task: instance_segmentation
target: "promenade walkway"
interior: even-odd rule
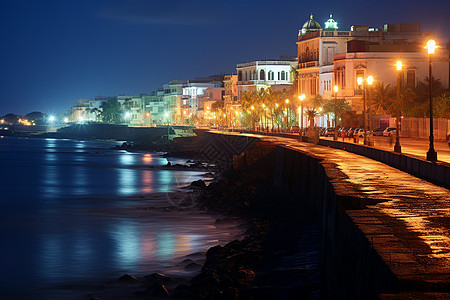
[[[429,148],[429,140],[427,139],[405,138],[401,137],[400,140],[401,149],[403,154],[413,155],[425,159],[426,157],[426,153]],[[434,144],[435,149],[438,154],[438,160],[445,162],[450,163],[450,147],[447,141],[435,141]],[[388,151],[394,151],[395,140],[388,137],[375,136],[371,138],[374,143],[374,148],[376,148]],[[344,140],[340,138],[337,140],[353,143],[353,138],[345,138]],[[333,137],[320,137],[323,139],[333,140]],[[362,145],[363,143],[363,138],[359,138],[358,143]]]
[[[347,213],[366,236],[378,253],[389,266],[394,274],[403,282],[411,282],[414,286],[411,290],[445,292],[438,297],[443,299],[450,296],[446,292],[450,291],[450,191],[377,161],[342,150],[301,142],[294,139],[271,136],[241,134],[260,138],[263,141],[269,141],[278,145],[300,151],[316,157],[326,164],[331,163],[348,177],[333,182],[335,190],[341,193],[355,195],[361,199],[374,199],[383,201],[374,205],[370,205],[360,210],[348,210]],[[222,133],[234,135],[239,133]]]

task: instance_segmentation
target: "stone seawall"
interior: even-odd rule
[[[267,164],[273,172],[273,185],[280,195],[285,194],[296,199],[294,203],[321,222],[321,274],[322,280],[321,297],[327,299],[412,299],[428,297],[446,299],[450,296],[450,241],[448,230],[449,210],[448,206],[449,190],[418,178],[393,167],[388,166],[386,162],[341,150],[302,142],[289,138],[249,134],[209,132],[203,138],[211,152],[229,168],[244,169],[256,162]],[[231,148],[229,143],[242,146]],[[392,158],[390,153],[380,154]],[[423,168],[423,164],[419,163],[416,168]],[[434,171],[422,170],[423,174]],[[281,197],[275,201],[284,201]],[[268,159],[269,155],[275,158]]]
[[[367,299],[376,298],[377,294],[394,292],[396,290],[397,280],[387,265],[373,248],[370,242],[346,212],[346,209],[360,209],[365,204],[343,180],[346,176],[334,168],[333,164],[322,160],[307,153],[279,146],[276,150],[274,185],[278,188],[293,195],[307,209],[314,213],[321,223],[321,244],[322,296],[326,299]]]

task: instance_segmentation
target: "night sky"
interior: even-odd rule
[[[111,96],[125,94],[150,93],[169,81],[176,79],[187,79],[214,74],[235,72],[236,63],[268,58],[278,58],[282,55],[296,55],[296,42],[298,31],[312,12],[315,20],[323,25],[331,12],[340,29],[348,30],[351,25],[368,25],[372,27],[381,27],[386,23],[413,23],[420,20],[422,31],[434,31],[445,44],[450,37],[449,13],[450,0],[439,0],[430,2],[413,0],[389,1],[349,1],[260,1],[230,0],[224,1],[204,0],[179,1],[109,0],[68,0],[42,1],[0,0],[1,46],[1,95],[0,116],[10,112],[24,114],[37,110],[49,114],[66,113],[78,98],[92,98],[98,95]]]

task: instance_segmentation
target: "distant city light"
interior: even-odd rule
[[[131,113],[130,112],[126,112],[125,114],[125,118],[130,118],[131,117]]]
[[[49,116],[48,120],[51,122],[55,121],[55,117],[52,115],[50,116]]]
[[[65,124],[66,123],[70,122],[69,121],[69,120],[66,116],[64,119]]]
[[[169,113],[167,112],[166,111],[164,115],[167,119],[169,117]]]

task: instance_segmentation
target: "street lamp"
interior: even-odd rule
[[[362,77],[358,77],[357,80],[358,85],[362,85],[363,91],[363,115],[364,135],[364,145],[371,145],[371,143],[369,139],[367,138],[366,111],[366,83],[370,85],[372,85],[374,80],[373,76],[369,75],[365,81]]]
[[[303,136],[303,101],[305,98],[305,94],[301,94],[303,95],[298,96],[299,101],[300,99],[301,105],[301,118],[300,116],[301,128],[300,135]]]
[[[429,149],[427,153],[427,160],[434,162],[437,161],[437,153],[434,148],[434,144],[433,121],[433,113],[432,90],[432,55],[435,54],[435,50],[437,47],[435,40],[431,39],[429,39],[425,48],[429,49],[428,50],[429,62],[429,94],[430,124]]]
[[[277,127],[277,132],[280,132],[280,124],[277,119],[277,125],[278,129]],[[279,103],[275,103],[276,110],[277,108],[278,109],[279,105],[277,104]],[[277,114],[276,116],[278,120],[278,111],[277,109]]]
[[[335,115],[334,122],[334,128],[335,126],[333,140],[337,140],[338,136],[337,135],[337,101],[337,95],[339,88],[336,84],[333,88],[334,92],[335,103],[334,104],[334,117]]]
[[[254,131],[255,128],[254,127],[253,112],[254,108],[255,109],[253,105],[251,107],[251,118],[252,130]]]
[[[262,107],[262,114],[260,116],[260,122],[262,130],[260,131],[264,131],[265,123],[266,116],[265,115],[265,105],[263,102]]]
[[[289,111],[288,109],[289,99],[287,99],[285,100],[286,104],[286,133],[287,133],[289,126]]]
[[[396,141],[394,147],[394,152],[399,153],[401,153],[400,136],[399,119],[401,112],[397,112],[396,123]],[[396,96],[397,98],[397,102],[400,103],[400,90],[401,78],[402,64],[401,60],[396,62],[397,78],[397,92]]]

